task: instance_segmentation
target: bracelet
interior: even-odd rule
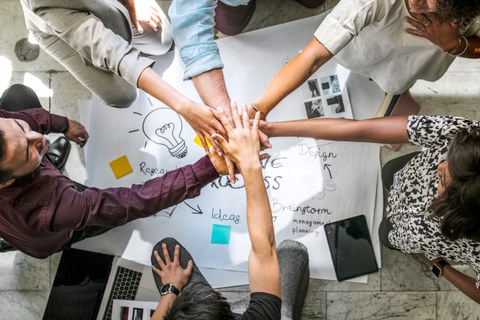
[[[460,35],[458,39],[459,42],[457,46],[452,50],[447,52],[448,51],[444,51],[451,56],[455,57],[463,55],[467,50],[469,47],[469,43],[467,38],[462,35]],[[457,52],[461,46],[462,40],[462,38],[465,42],[465,46],[463,50],[459,53],[457,53]]]
[[[256,107],[254,103],[251,103],[251,108],[255,110],[256,112],[260,112],[260,114],[266,117],[267,115],[266,113],[260,110]]]

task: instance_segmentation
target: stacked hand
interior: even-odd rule
[[[236,103],[232,102],[231,107],[233,126],[222,109],[218,109],[218,116],[227,133],[227,137],[217,133],[213,134],[212,136],[216,143],[220,145],[225,153],[237,166],[241,171],[248,166],[259,163],[259,156],[260,148],[258,128],[258,124],[260,117],[260,113],[256,114],[252,126],[250,123],[246,105],[242,106],[242,112],[241,116],[239,115]]]

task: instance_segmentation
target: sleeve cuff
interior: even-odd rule
[[[338,54],[346,45],[350,42],[354,35],[353,33],[346,29],[336,20],[329,14],[317,29],[314,34],[315,38],[323,44],[328,51],[334,55]]]
[[[193,55],[193,52],[189,52],[188,50],[181,50],[180,53],[181,60],[185,63],[184,77],[183,80],[188,80],[193,77],[197,76],[205,72],[216,69],[220,69],[224,67],[224,65],[220,57],[218,48],[215,43],[215,46],[209,46],[209,49],[214,49],[206,52],[200,53],[197,55]],[[189,56],[194,56],[196,59],[188,59]]]
[[[68,131],[69,127],[69,125],[68,118],[61,116],[53,114],[51,114],[52,128],[52,132],[56,132],[65,133]]]
[[[135,49],[135,51],[128,54],[122,59],[119,65],[119,75],[131,84],[136,87],[141,73],[147,68],[153,66],[154,62],[153,60],[145,57],[141,57],[139,51]]]
[[[205,156],[192,165],[192,170],[195,175],[196,176],[201,187],[203,187],[213,180],[219,177],[219,175],[216,170],[209,158],[208,156]]]

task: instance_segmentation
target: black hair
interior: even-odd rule
[[[447,154],[448,168],[450,175],[452,179],[446,188],[443,194],[432,203],[431,208],[436,216],[440,217],[441,221],[440,229],[443,235],[452,240],[463,238],[475,240],[479,239],[480,233],[480,127],[470,131],[466,130],[462,130],[451,140]]]
[[[436,12],[441,20],[449,22],[453,20],[457,20],[461,22],[461,27],[465,28],[468,23],[473,19],[480,15],[480,0],[437,0],[436,6],[437,8]]]
[[[175,300],[171,308],[163,319],[168,320],[235,320],[230,305],[221,294],[210,287],[202,283],[191,284],[191,287],[183,291]]]
[[[6,145],[5,132],[2,130],[0,130],[0,164],[4,159],[6,151]],[[3,183],[7,181],[12,178],[12,170],[5,170],[0,168],[0,183]]]

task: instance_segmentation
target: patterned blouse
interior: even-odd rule
[[[404,168],[395,174],[393,183],[388,197],[387,216],[394,228],[389,234],[389,242],[404,253],[423,253],[427,258],[432,259],[439,257],[444,257],[449,260],[470,264],[477,274],[477,288],[480,288],[480,242],[466,239],[450,240],[441,234],[439,218],[434,216],[428,208],[437,196],[439,180],[437,168],[440,163],[445,160],[449,142],[462,128],[480,128],[480,121],[476,121],[459,117],[447,116],[410,116],[408,120],[407,131],[410,143],[424,147],[423,152],[414,157]]]

